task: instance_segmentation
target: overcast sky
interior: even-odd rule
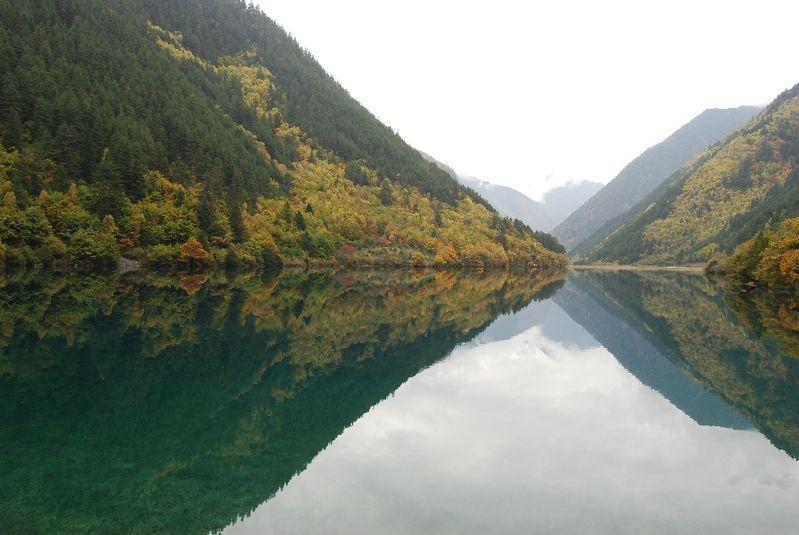
[[[571,180],[590,179],[606,182],[641,151],[658,142],[706,108],[768,103],[781,91],[799,82],[799,65],[796,60],[799,2],[670,0],[655,3],[638,1],[553,1],[549,2],[416,0],[388,3],[365,0],[256,0],[266,12],[292,34],[349,92],[410,144],[453,166],[459,173],[510,186],[536,197],[553,186]]]

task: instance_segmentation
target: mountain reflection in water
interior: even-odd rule
[[[212,531],[289,533],[544,532],[670,533],[674,531],[789,533],[799,517],[794,504],[799,497],[799,363],[790,300],[727,293],[706,278],[672,273],[582,272],[538,275],[384,271],[348,273],[287,272],[275,277],[215,274],[175,277],[150,274],[60,278],[41,274],[7,278],[0,290],[1,496],[0,526],[4,532],[160,532],[199,533]]]

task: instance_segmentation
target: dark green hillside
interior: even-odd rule
[[[156,265],[319,263],[385,263],[403,265],[550,265],[564,262],[541,247],[526,227],[498,217],[480,197],[431,164],[348,95],[291,37],[260,11],[238,0],[185,0],[170,2],[122,0],[0,0],[0,202],[0,261],[10,266],[113,262],[120,254]]]
[[[145,189],[143,173],[151,168],[171,175],[179,182],[189,182],[199,177],[208,184],[227,193],[275,193],[272,181],[284,182],[273,162],[264,162],[255,143],[243,130],[235,128],[236,122],[244,122],[248,113],[241,102],[239,83],[225,76],[215,76],[193,64],[181,69],[148,35],[143,19],[125,2],[76,1],[64,2],[0,1],[0,68],[3,82],[0,118],[3,122],[3,143],[7,149],[16,147],[37,164],[18,190],[32,196],[49,180],[55,189],[75,180],[108,184],[113,195],[126,194],[132,202],[141,199]],[[263,139],[271,153],[288,160],[290,152],[270,134]],[[121,206],[97,207],[119,215]],[[224,114],[216,104],[225,106]]]
[[[306,132],[322,145],[346,160],[361,160],[384,175],[415,186],[441,200],[450,202],[463,194],[463,190],[442,171],[424,160],[417,152],[405,143],[388,127],[379,122],[371,113],[358,103],[286,32],[258,9],[238,0],[179,0],[175,1],[145,0],[143,4],[147,17],[159,26],[182,33],[186,47],[205,60],[215,64],[224,56],[233,56],[245,51],[256,51],[250,61],[267,66],[274,75],[274,83],[285,96],[286,119]]]

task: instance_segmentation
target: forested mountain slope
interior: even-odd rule
[[[551,265],[565,260],[543,247],[522,223],[498,216],[482,199],[430,163],[347,94],[290,36],[259,10],[239,0],[0,0],[0,259],[7,265],[112,262],[119,254],[163,265],[298,263],[346,263],[452,265]]]
[[[576,249],[607,223],[637,204],[671,175],[697,154],[730,132],[746,124],[759,111],[760,107],[744,106],[739,108],[706,110],[683,126],[662,142],[648,149],[629,164],[609,183],[553,230],[553,234],[570,250]]]
[[[778,225],[781,221],[799,214],[799,85],[782,94],[745,127],[731,134],[707,150],[687,166],[674,175],[661,187],[635,209],[630,218],[586,255],[587,260],[602,261],[651,263],[703,262],[732,252],[737,245],[751,238],[764,229]]]

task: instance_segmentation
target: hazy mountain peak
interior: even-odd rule
[[[617,176],[552,231],[568,249],[573,250],[610,221],[633,207],[697,154],[729,133],[750,121],[762,108],[755,106],[742,106],[735,108],[705,110],[660,143],[649,148],[627,165]]]
[[[495,184],[476,177],[458,175],[453,168],[420,150],[423,157],[447,172],[462,184],[473,189],[485,199],[501,214],[521,220],[535,230],[549,231],[601,188],[601,183],[585,180],[572,180],[562,185],[554,187],[545,193],[541,201],[535,200],[512,187]]]

